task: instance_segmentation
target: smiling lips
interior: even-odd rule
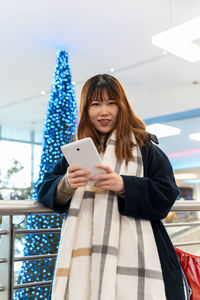
[[[102,119],[97,121],[103,126],[105,126],[110,125],[108,124],[112,121],[107,119],[106,119]]]

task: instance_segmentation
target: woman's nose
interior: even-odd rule
[[[108,112],[107,106],[105,105],[101,105],[100,108],[100,113],[103,114],[107,114]]]

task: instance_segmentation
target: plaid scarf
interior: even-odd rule
[[[146,220],[141,220],[126,216],[120,215],[118,210],[117,195],[113,192],[97,188],[91,185],[76,189],[72,201],[62,228],[61,238],[53,283],[52,300],[159,300],[166,300],[163,278],[160,263],[153,233],[150,222]],[[134,161],[129,161],[127,165],[124,161],[120,162],[116,161],[115,154],[115,134],[113,133],[107,143],[107,147],[103,157],[103,164],[108,165],[117,173],[125,175],[133,175],[139,177],[143,177],[143,164],[139,145],[133,148]],[[136,143],[134,136],[133,139]]]

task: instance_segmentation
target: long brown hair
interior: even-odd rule
[[[147,141],[148,134],[145,130],[145,125],[143,121],[135,115],[128,101],[127,97],[123,88],[119,81],[114,77],[107,74],[102,75],[97,75],[87,80],[83,87],[81,92],[80,109],[80,119],[78,127],[77,134],[78,140],[87,137],[91,137],[93,140],[98,150],[100,151],[100,135],[91,123],[89,118],[88,111],[91,100],[100,100],[104,99],[105,91],[109,98],[109,99],[116,100],[119,108],[118,117],[116,128],[116,141],[115,152],[117,160],[121,160],[125,159],[127,163],[127,161],[134,158],[132,154],[132,150],[133,146],[135,146],[132,140],[132,133],[134,133],[136,139],[140,147]]]

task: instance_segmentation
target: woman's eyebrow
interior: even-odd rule
[[[90,102],[94,102],[95,101],[99,102],[106,101],[117,101],[113,98],[104,98],[102,99],[91,99]]]
[[[91,99],[90,102],[94,102],[95,101],[100,102],[102,100],[98,99]]]

